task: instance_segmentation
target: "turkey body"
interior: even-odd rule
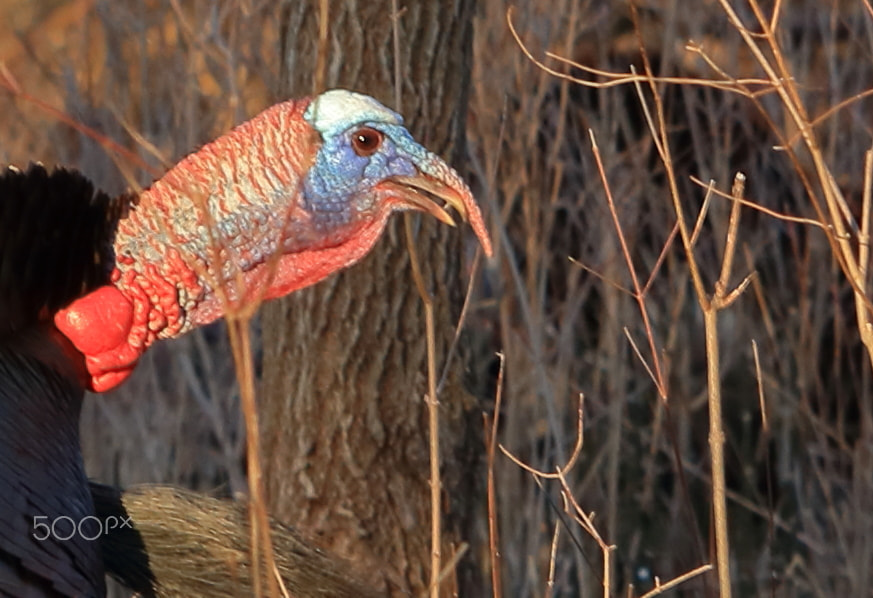
[[[94,516],[94,508],[79,448],[78,420],[84,392],[73,371],[63,372],[65,356],[46,333],[35,331],[0,346],[0,595],[18,598],[55,597],[89,597],[106,595],[99,541],[101,525]]]
[[[63,170],[49,171],[35,164],[23,172],[11,167],[0,175],[0,595],[18,598],[57,597],[97,598],[106,594],[100,546],[100,524],[96,517],[80,450],[78,424],[84,392],[82,363],[70,344],[54,330],[49,315],[85,291],[105,283],[113,260],[110,246],[118,213],[109,197],[96,191],[79,173]]]

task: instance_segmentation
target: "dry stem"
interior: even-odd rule
[[[440,499],[441,487],[439,437],[439,402],[437,398],[435,330],[433,311],[433,300],[425,285],[414,241],[411,216],[405,215],[404,221],[407,245],[413,277],[425,311],[427,354],[427,373],[428,391],[425,399],[428,409],[428,416],[430,468],[431,528],[431,576],[429,585],[431,597],[438,598],[441,566],[441,522]]]
[[[250,497],[249,510],[252,535],[251,541],[252,561],[252,580],[256,597],[261,597],[262,579],[266,576],[268,593],[272,597],[279,597],[279,586],[276,575],[268,574],[262,577],[260,570],[262,564],[260,548],[263,550],[263,563],[268,571],[272,572],[276,569],[260,458],[260,440],[257,405],[255,397],[254,378],[249,327],[250,320],[246,318],[239,319],[228,313],[228,328],[240,390],[242,405],[245,418],[247,441],[247,461]]]
[[[502,597],[501,573],[498,526],[497,521],[497,504],[496,487],[494,475],[496,449],[500,410],[502,401],[505,358],[503,354],[498,354],[500,365],[498,375],[494,412],[494,414],[490,427],[490,436],[487,447],[487,497],[488,511],[489,545],[491,561],[492,595],[496,598]]]

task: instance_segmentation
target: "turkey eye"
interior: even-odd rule
[[[376,152],[382,144],[383,134],[379,131],[368,127],[364,127],[355,131],[352,136],[352,142],[353,148],[357,155],[363,157],[370,156]]]

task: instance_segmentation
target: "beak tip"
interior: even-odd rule
[[[404,200],[405,208],[419,210],[430,214],[446,225],[457,227],[457,221],[446,208],[451,207],[456,211],[461,221],[469,223],[477,237],[487,258],[493,258],[493,251],[489,236],[480,210],[469,188],[460,179],[455,172],[449,169],[450,175],[440,178],[424,175],[414,177],[404,176],[393,177],[389,182],[393,190],[399,191],[398,196]],[[440,205],[424,193],[438,197],[445,202],[445,206]]]

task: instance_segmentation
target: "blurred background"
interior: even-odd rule
[[[811,220],[803,223],[744,206],[730,287],[756,272],[745,292],[719,316],[720,382],[723,402],[732,576],[739,596],[873,596],[873,421],[870,408],[871,359],[860,338],[855,289],[847,279],[811,196],[821,192],[817,172],[780,100],[764,84],[748,83],[749,95],[697,84],[692,79],[762,79],[763,73],[718,1],[639,0],[636,27],[630,3],[592,0],[479,0],[475,12],[465,158],[458,163],[488,215],[498,255],[481,271],[465,326],[466,383],[479,411],[494,415],[499,350],[506,359],[498,441],[527,465],[549,472],[568,460],[576,443],[580,394],[584,394],[584,444],[565,485],[613,550],[612,594],[632,596],[714,559],[704,323],[677,230],[670,180],[692,227],[707,192],[693,177],[729,193],[736,171],[745,173],[747,200],[772,212]],[[24,165],[29,161],[75,166],[110,193],[145,184],[191,150],[282,98],[280,50],[283,2],[248,0],[1,1],[0,9],[0,163]],[[245,492],[245,441],[232,364],[222,324],[155,347],[127,385],[110,395],[88,398],[81,422],[88,476],[109,484],[172,483],[226,497]],[[873,13],[868,2],[784,1],[776,30],[793,85],[809,112],[823,157],[854,218],[861,218],[865,179],[864,155],[872,147]],[[495,470],[504,596],[603,596],[600,548],[564,508],[559,481],[534,477],[498,452]],[[532,55],[560,73],[597,80],[577,65],[624,73],[645,70],[641,46],[654,74],[686,80],[657,84],[672,152],[671,172],[664,166],[640,99],[653,106],[649,84],[591,88],[545,72],[525,56],[507,24],[510,7],[513,26]],[[720,272],[731,202],[712,196],[693,254],[710,293]],[[78,122],[134,152],[151,170],[110,151],[71,125]],[[716,596],[712,574],[695,578],[669,595]],[[486,549],[465,556],[487,576],[492,558]],[[627,258],[645,289],[642,302],[635,298]],[[614,200],[624,251],[605,195],[607,186]],[[597,140],[605,177],[598,172],[589,133]],[[750,6],[735,1],[740,18],[754,24]],[[547,51],[575,62],[577,67],[545,56]],[[688,48],[692,41],[714,64]],[[779,149],[796,147],[796,161]],[[484,517],[474,527],[485,534]]]

